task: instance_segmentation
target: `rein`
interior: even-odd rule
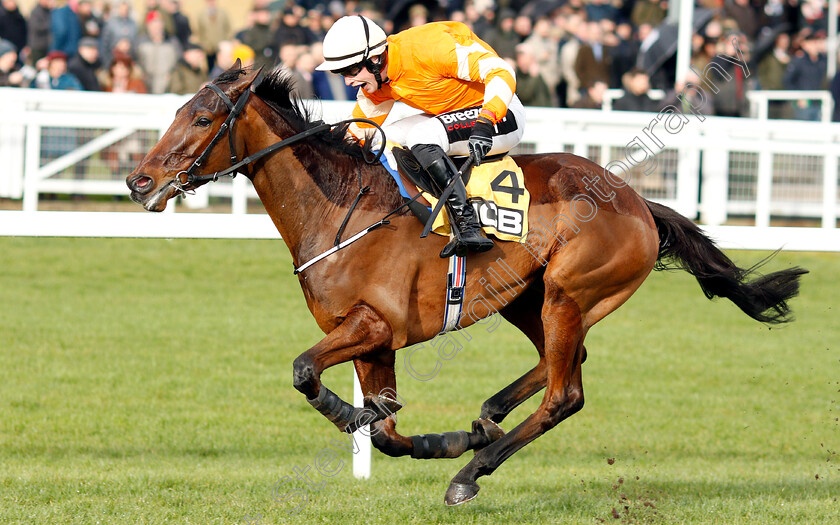
[[[188,193],[190,185],[194,187],[209,182],[216,182],[220,177],[229,176],[234,177],[238,170],[276,151],[301,141],[313,135],[319,134],[329,130],[336,126],[357,122],[367,123],[375,127],[382,135],[384,144],[384,132],[380,126],[372,120],[361,118],[354,118],[341,121],[335,124],[324,123],[299,133],[263,149],[237,162],[237,156],[235,152],[233,132],[236,119],[243,110],[251,94],[251,88],[246,89],[234,105],[230,98],[216,85],[211,83],[206,86],[217,94],[229,109],[230,113],[209,144],[188,169],[178,172],[171,183],[182,195]],[[212,174],[196,175],[195,171],[203,165],[216,145],[225,133],[228,132],[231,157],[231,166],[225,169]],[[372,160],[364,159],[367,163],[372,164],[378,161],[383,153],[381,149]],[[181,174],[186,175],[186,180],[181,182]]]
[[[211,83],[206,86],[219,96],[228,108],[230,113],[209,144],[188,169],[178,172],[170,183],[181,194],[188,194],[195,187],[208,182],[216,182],[220,177],[227,176],[235,177],[238,170],[272,153],[315,135],[329,130],[336,126],[357,122],[371,124],[382,136],[382,147],[372,159],[365,158],[365,163],[372,164],[378,162],[384,152],[385,135],[380,125],[370,119],[360,118],[347,119],[334,124],[324,123],[280,141],[238,161],[235,151],[233,133],[236,119],[241,113],[251,94],[250,87],[245,90],[234,105],[230,99],[219,87]],[[373,230],[390,223],[389,218],[418,198],[420,193],[387,214],[380,220],[344,241],[341,241],[342,234],[351,216],[362,196],[368,194],[370,186],[362,186],[361,173],[359,171],[359,191],[337,233],[333,247],[298,267],[294,271],[295,276],[317,262],[351,244]],[[203,165],[216,145],[227,131],[229,139],[231,166],[225,169],[212,174],[196,175],[195,171]],[[181,174],[186,175],[186,181],[181,181]]]

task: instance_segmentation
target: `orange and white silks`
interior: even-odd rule
[[[427,113],[437,115],[449,111],[481,105],[481,114],[496,123],[504,117],[516,88],[514,69],[464,24],[457,22],[434,22],[406,30],[388,37],[387,61],[386,68],[389,81],[373,94],[358,90],[357,103],[352,114],[354,118],[368,118],[382,125],[396,100]],[[364,124],[353,124],[349,130],[357,137],[364,137],[371,126]]]

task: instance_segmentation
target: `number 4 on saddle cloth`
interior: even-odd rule
[[[528,227],[528,211],[530,195],[524,184],[523,173],[510,156],[504,155],[495,160],[490,156],[477,167],[473,167],[470,175],[464,174],[468,200],[473,206],[485,234],[492,235],[502,241],[524,242]],[[421,197],[409,206],[421,222],[425,223],[437,202],[429,176],[416,160],[410,151],[388,141],[380,161],[397,183],[401,196],[405,199],[411,199],[421,192]],[[446,236],[450,234],[448,215],[441,212],[436,218],[432,228],[433,233]]]
[[[523,242],[528,231],[528,219],[527,214],[531,196],[525,187],[523,173],[510,156],[487,157],[479,166],[464,174],[468,200],[475,208],[478,219],[486,234],[491,235],[502,241]],[[408,201],[421,193],[417,200],[409,202],[408,206],[424,225],[437,203],[430,178],[409,150],[388,141],[380,161],[397,183],[401,196]],[[466,277],[466,258],[454,255],[450,258],[447,279],[446,299],[441,332],[447,332],[458,327],[464,301]],[[445,236],[451,235],[447,213],[439,213],[436,218],[431,231]]]

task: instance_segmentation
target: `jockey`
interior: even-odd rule
[[[476,167],[487,154],[505,153],[519,143],[523,135],[524,107],[515,95],[516,82],[514,70],[464,24],[456,22],[435,22],[411,28],[386,38],[384,31],[368,18],[357,15],[339,18],[325,36],[323,47],[324,61],[317,69],[343,75],[347,85],[360,88],[352,117],[370,119],[381,125],[397,100],[424,112],[398,121],[384,128],[388,139],[409,148],[440,189],[445,188],[458,172],[448,155],[470,156]],[[457,224],[464,248],[482,253],[493,247],[493,241],[483,236],[473,208],[468,202],[463,182],[458,181],[446,203],[451,220]],[[349,131],[360,140],[370,138],[373,127],[363,123],[353,123]],[[453,240],[440,253],[443,258],[449,258],[460,246]]]

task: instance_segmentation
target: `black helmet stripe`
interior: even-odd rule
[[[365,48],[364,55],[362,60],[365,61],[369,58],[369,53],[370,49],[369,45],[370,33],[366,18],[360,14],[357,14],[362,21],[365,35]]]
[[[363,61],[367,58],[368,48],[364,51],[360,51],[352,53],[347,55],[335,57],[330,57],[324,56],[325,60],[334,61],[344,60],[345,59],[360,55],[361,54],[363,55],[359,62]],[[376,44],[368,49],[374,49],[384,45],[387,41],[387,39]]]

